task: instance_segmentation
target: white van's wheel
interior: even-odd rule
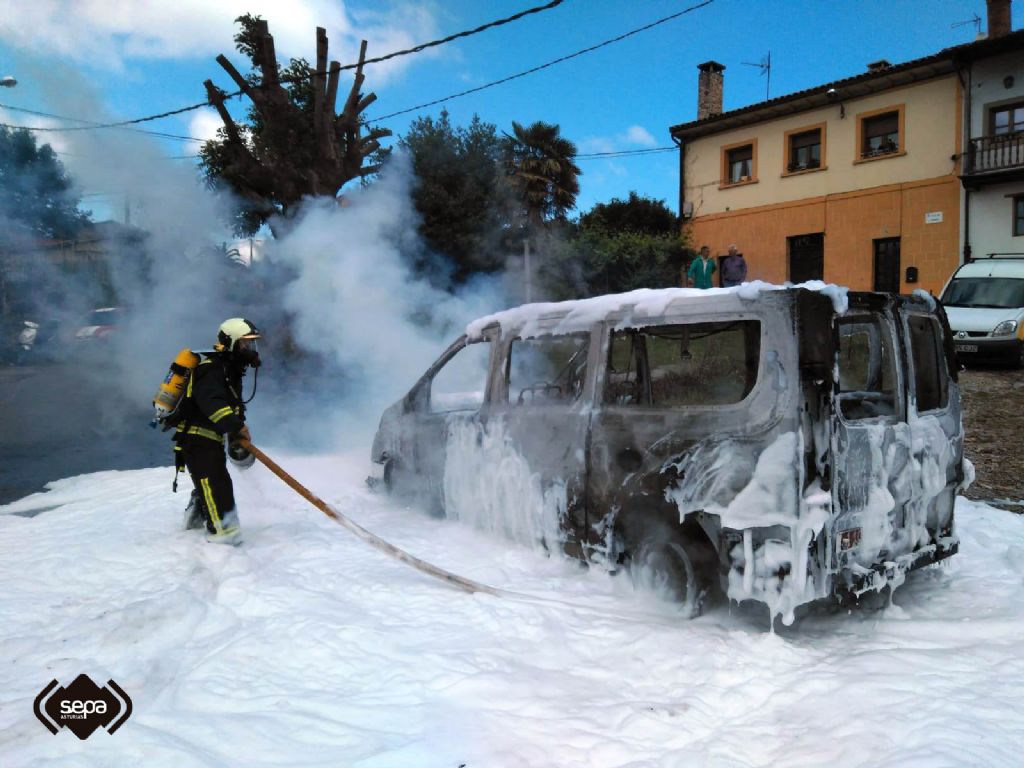
[[[641,545],[631,558],[630,575],[636,588],[652,592],[666,600],[684,605],[691,619],[702,614],[708,590],[703,573],[694,563],[698,560],[694,546],[682,538],[670,538],[659,540],[652,538]]]

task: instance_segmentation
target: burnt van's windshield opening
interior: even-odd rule
[[[1015,308],[1024,307],[1024,279],[984,277],[964,277],[952,280],[943,294],[942,302],[945,306],[981,308]]]
[[[667,325],[614,331],[611,340],[604,401],[611,404],[668,407],[726,405],[740,402],[751,392],[758,378],[760,355],[760,322],[753,320],[713,322]]]

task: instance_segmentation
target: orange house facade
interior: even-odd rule
[[[680,209],[694,249],[706,244],[719,259],[733,243],[746,257],[749,278],[779,283],[819,279],[856,289],[907,293],[918,288],[937,294],[962,260],[963,173],[965,65],[976,58],[989,56],[1018,41],[991,39],[944,50],[937,54],[895,66],[883,60],[869,65],[866,73],[728,112],[721,112],[725,67],[712,61],[699,66],[698,119],[669,129],[680,150]]]

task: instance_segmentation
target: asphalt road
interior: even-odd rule
[[[94,369],[85,372],[81,364],[62,363],[19,367],[0,366],[0,505],[43,489],[46,483],[58,479],[104,470],[170,466],[172,462],[169,436],[148,428],[150,413],[148,403],[127,401]],[[168,470],[168,491],[172,478],[173,470]],[[117,499],[111,499],[112,507],[116,507]]]

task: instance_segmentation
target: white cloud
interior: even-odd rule
[[[641,125],[631,125],[624,131],[612,136],[583,138],[578,144],[579,152],[583,154],[598,153],[620,151],[639,148],[652,148],[658,146],[658,142],[650,132]]]
[[[628,128],[622,136],[625,142],[643,147],[654,147],[658,146],[656,139],[643,127],[639,125],[633,125]]]
[[[111,3],[107,0],[38,0],[7,4],[0,18],[0,41],[16,48],[117,70],[133,60],[205,58],[221,53],[237,59],[232,39],[238,28],[233,19],[248,12],[267,19],[280,61],[296,56],[315,61],[315,27],[327,28],[331,58],[349,64],[357,58],[360,39],[367,39],[369,57],[422,43],[438,35],[435,21],[428,9],[420,5],[391,4],[386,11],[355,13],[341,0],[294,0],[285,4],[277,0],[166,0]],[[379,84],[396,75],[415,60],[437,53],[431,52],[372,65],[373,80]]]
[[[617,150],[613,139],[604,137],[589,137],[582,140],[578,143],[578,151],[582,154],[588,154],[609,152]]]
[[[196,138],[206,141],[214,139],[217,131],[223,124],[222,120],[214,110],[210,109],[203,109],[194,113],[189,123],[189,135]]]

